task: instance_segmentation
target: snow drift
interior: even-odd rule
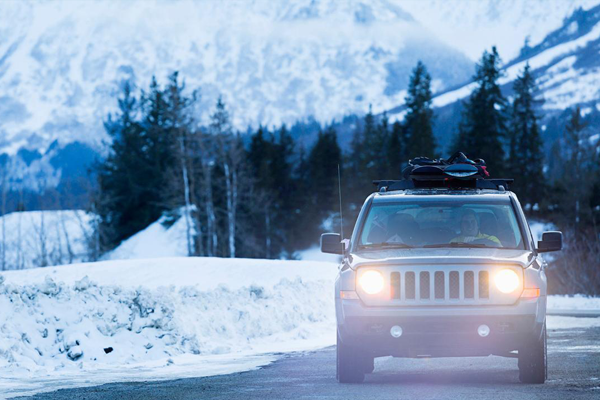
[[[204,258],[169,258],[149,260],[116,261],[6,272],[0,276],[0,377],[0,391],[14,395],[28,393],[25,389],[38,390],[60,377],[63,385],[82,384],[72,377],[86,376],[88,384],[106,381],[157,378],[170,376],[214,374],[249,368],[269,362],[269,358],[258,358],[249,363],[243,358],[270,353],[311,349],[334,344],[335,332],[333,297],[333,282],[337,269],[332,263]],[[237,357],[233,370],[214,360],[222,357],[230,363]],[[210,371],[202,370],[209,363]]]

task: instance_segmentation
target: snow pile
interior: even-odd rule
[[[187,229],[185,218],[178,217],[173,224],[168,216],[163,216],[157,221],[153,223],[146,228],[125,240],[115,249],[106,255],[104,259],[135,259],[165,257],[183,257],[188,255],[187,244]]]
[[[36,391],[60,377],[63,385],[79,384],[72,380],[84,375],[87,384],[113,380],[122,380],[141,379],[203,374],[201,367],[209,362],[211,370],[204,373],[232,372],[226,365],[215,361],[215,357],[224,357],[231,363],[249,368],[247,357],[276,352],[312,349],[335,344],[335,321],[333,299],[333,283],[337,268],[332,263],[206,258],[168,258],[164,259],[116,261],[6,272],[0,276],[0,378],[0,391],[17,395],[26,386]],[[264,357],[250,363],[263,364],[271,360]]]
[[[547,306],[549,310],[597,310],[600,315],[600,297],[590,297],[583,295],[566,296],[558,295],[548,296],[548,301]]]
[[[91,225],[91,215],[81,210],[66,210],[62,211],[43,211],[15,212],[0,217],[0,269],[20,269],[87,261],[88,249],[88,243],[91,239],[92,232]]]

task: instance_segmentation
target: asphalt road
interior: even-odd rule
[[[288,356],[260,370],[229,375],[155,382],[129,383],[118,383],[78,389],[66,389],[25,398],[43,400],[104,400],[115,399],[138,400],[255,399],[421,399],[545,399],[600,399],[600,328],[549,331],[549,379],[545,385],[527,385],[519,383],[516,359],[495,357],[477,358],[415,359],[397,359],[387,358],[377,359],[375,372],[367,377],[364,384],[338,384],[335,380],[335,348],[329,348],[319,351]]]

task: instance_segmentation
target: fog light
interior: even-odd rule
[[[484,324],[478,327],[477,331],[480,337],[486,337],[488,336],[490,332],[490,327]]]
[[[396,325],[392,327],[390,331],[391,334],[394,338],[398,338],[402,336],[403,331],[401,327]]]

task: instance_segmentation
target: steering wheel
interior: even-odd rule
[[[480,239],[476,239],[470,243],[483,245],[491,247],[502,247],[498,245],[498,243],[486,238],[482,238]]]

